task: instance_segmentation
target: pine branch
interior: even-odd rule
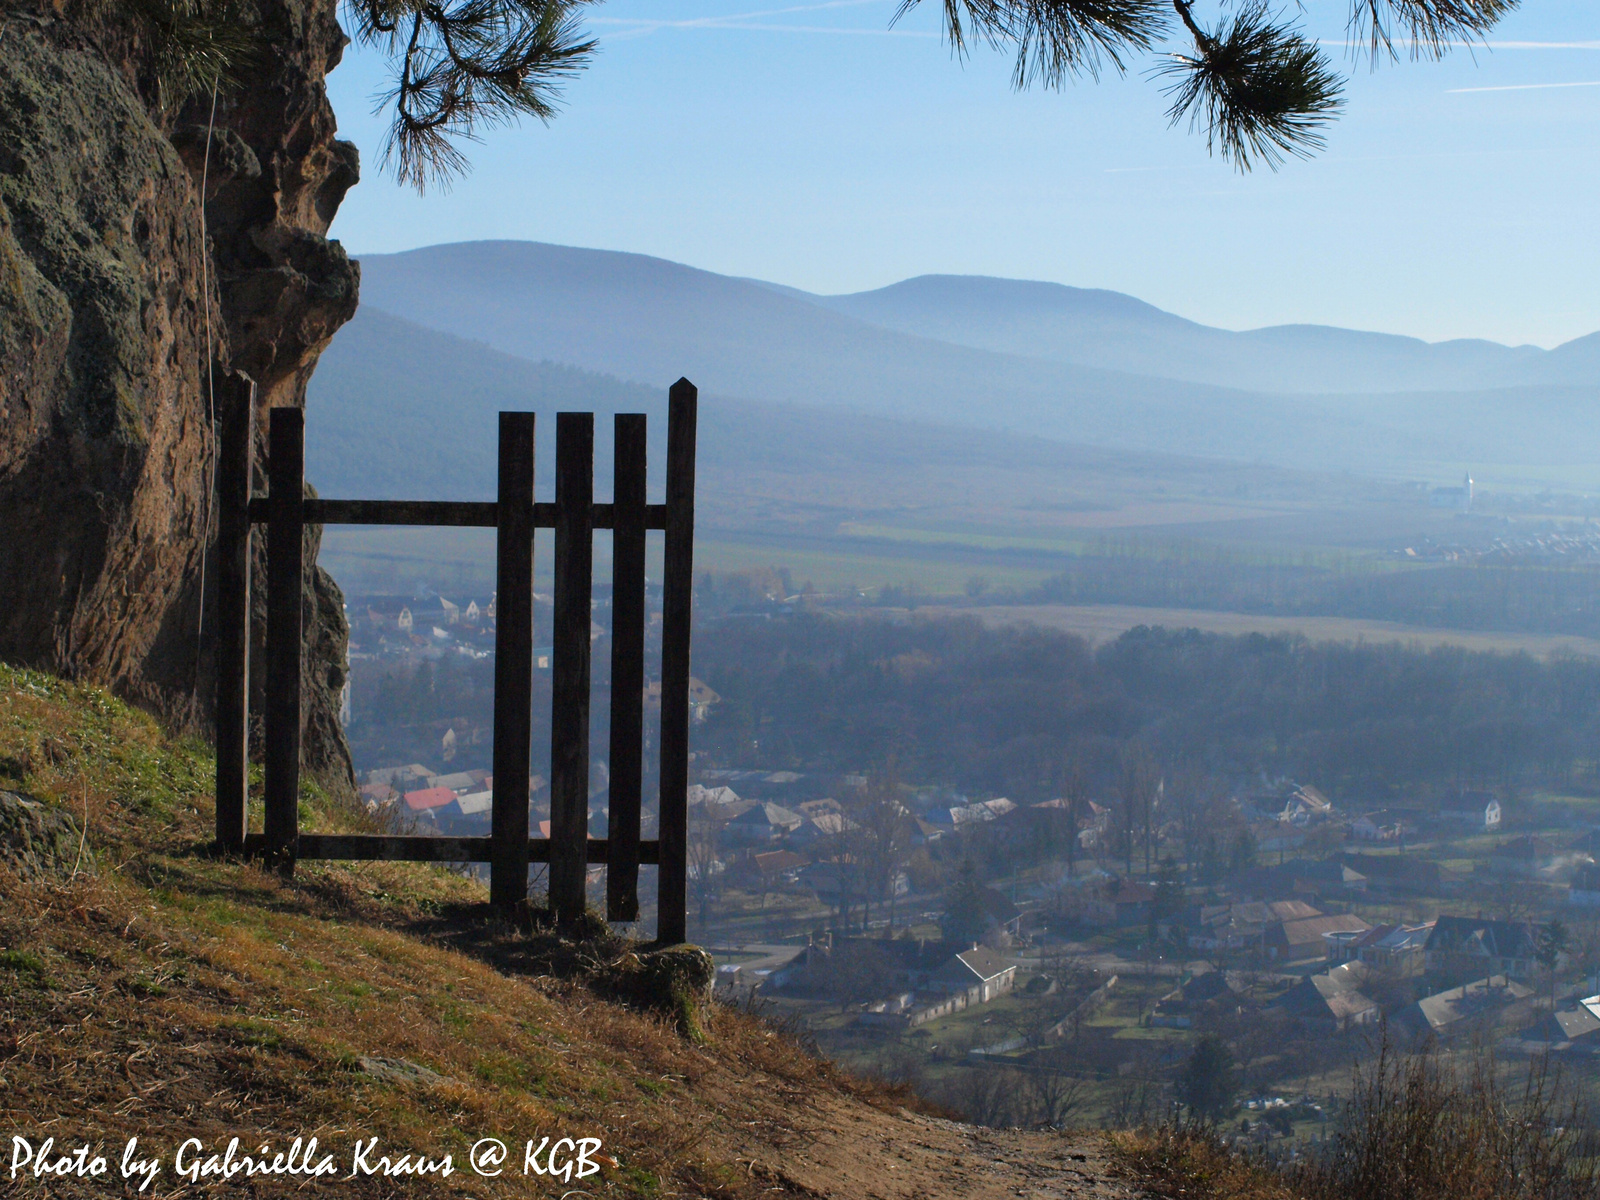
[[[1205,127],[1208,148],[1246,172],[1259,160],[1275,170],[1289,156],[1306,157],[1326,143],[1322,130],[1342,106],[1342,82],[1318,49],[1297,32],[1277,24],[1265,0],[1249,0],[1214,33],[1205,31],[1192,17],[1192,0],[1174,0],[1174,7],[1196,43],[1194,55],[1175,55],[1156,72],[1176,80],[1166,91],[1174,100],[1167,114],[1174,124],[1189,115],[1192,127]]]
[[[1036,82],[1057,88],[1074,76],[1097,78],[1104,61],[1120,72],[1128,52],[1149,50],[1166,30],[1167,18],[1164,0],[942,0],[945,37],[958,55],[964,57],[973,38],[993,47],[1016,45],[1018,56],[1013,78],[1019,89]],[[922,1],[903,0],[893,19],[898,21]]]
[[[1217,0],[1224,12],[1213,32],[1193,16],[1193,0],[1095,0],[940,0],[944,37],[962,58],[974,43],[1016,50],[1013,85],[1060,87],[1075,77],[1097,78],[1103,67],[1123,72],[1131,55],[1151,51],[1174,28],[1173,15],[1192,41],[1193,53],[1172,55],[1155,73],[1172,78],[1170,118],[1205,130],[1209,149],[1246,171],[1260,161],[1275,169],[1289,156],[1305,157],[1325,145],[1324,129],[1342,107],[1342,80],[1315,45],[1260,0]],[[556,113],[561,83],[588,64],[596,45],[581,35],[576,15],[584,0],[345,0],[357,40],[384,49],[395,62],[395,81],[379,103],[394,114],[382,161],[411,186],[444,185],[469,166],[457,142],[478,140],[481,129],[531,116],[548,122]],[[1414,57],[1438,57],[1458,43],[1479,40],[1520,0],[1350,0],[1349,36],[1361,55],[1397,57],[1400,40]],[[126,0],[141,5],[197,5],[208,0]],[[922,2],[901,0],[895,22]]]
[[[1519,7],[1520,0],[1353,0],[1348,27],[1352,48],[1367,55],[1374,64],[1384,55],[1395,61],[1399,56],[1395,41],[1396,33],[1407,44],[1410,58],[1439,58],[1456,45],[1478,42],[1505,16]]]
[[[149,45],[159,107],[170,110],[178,107],[191,96],[229,86],[252,56],[254,40],[250,31],[241,24],[233,5],[215,0],[107,0],[108,5],[130,17]]]
[[[353,0],[349,7],[357,39],[384,49],[398,60],[396,82],[380,99],[379,110],[392,109],[393,119],[381,163],[421,193],[431,183],[443,187],[470,167],[457,141],[478,141],[481,129],[514,122],[524,115],[548,122],[556,114],[559,85],[585,65],[595,49],[593,41],[582,39],[574,12],[582,0],[463,0],[453,5],[424,0]]]

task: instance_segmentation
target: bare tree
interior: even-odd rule
[[[1132,875],[1134,850],[1142,846],[1146,874],[1151,869],[1153,830],[1162,783],[1158,767],[1148,749],[1137,742],[1128,743],[1121,756],[1118,783],[1119,828],[1127,873]]]
[[[817,975],[820,988],[831,999],[839,1003],[841,1013],[854,1004],[863,1004],[882,997],[890,986],[890,973],[883,947],[866,942],[841,939],[834,944]]]
[[[1030,1079],[1041,1123],[1055,1129],[1066,1128],[1073,1115],[1086,1105],[1088,1088],[1084,1080],[1067,1072],[1059,1061],[1059,1056],[1054,1056],[1050,1062],[1032,1073]]]
[[[1066,854],[1069,878],[1074,872],[1079,847],[1078,834],[1089,799],[1090,773],[1086,749],[1080,740],[1067,747],[1056,762],[1053,781],[1057,797],[1064,802],[1066,811]]]
[[[1000,1128],[1032,1124],[1034,1092],[1028,1080],[1015,1070],[1004,1070],[986,1065],[966,1067],[948,1085],[943,1098],[972,1124]]]
[[[708,812],[708,805],[696,805],[690,809],[686,833],[686,860],[689,889],[697,905],[700,926],[703,931],[708,923],[710,906],[717,896],[719,884],[718,875],[723,867],[718,854],[722,821]]]
[[[1535,882],[1512,875],[1496,876],[1487,887],[1496,914],[1501,920],[1509,922],[1527,920],[1537,911],[1545,891]]]
[[[864,886],[864,926],[870,922],[870,906],[874,899],[887,903],[891,932],[894,924],[894,894],[900,871],[910,850],[911,815],[901,801],[898,777],[892,762],[872,773],[848,803],[845,812],[855,827],[847,831],[846,838],[860,867]]]
[[[1208,835],[1214,838],[1218,827],[1223,823],[1223,789],[1217,780],[1196,766],[1188,766],[1175,773],[1166,792],[1165,805],[1176,820],[1182,847],[1186,875],[1192,880],[1195,875]]]

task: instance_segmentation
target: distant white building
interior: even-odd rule
[[[1484,832],[1492,832],[1500,829],[1502,818],[1501,804],[1494,798],[1482,793],[1472,794],[1464,794],[1451,808],[1442,810],[1440,814],[1444,818],[1457,821]]]
[[[1017,965],[986,947],[976,946],[954,956],[930,975],[929,982],[949,994],[968,994],[973,1002],[986,1003],[1013,989]]]
[[[1474,496],[1474,482],[1468,470],[1464,477],[1462,487],[1449,487],[1435,488],[1430,492],[1429,500],[1432,507],[1453,509],[1461,513],[1471,513]]]

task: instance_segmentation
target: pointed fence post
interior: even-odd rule
[[[549,876],[550,903],[559,923],[571,923],[584,913],[586,902],[590,689],[590,648],[593,530],[593,458],[594,424],[593,413],[557,413],[554,615],[553,622],[551,784],[551,826]]]
[[[613,921],[635,921],[639,912],[637,886],[640,851],[645,617],[645,594],[647,419],[643,414],[616,414],[614,472],[610,748],[610,769],[607,871],[607,917]]]
[[[534,535],[534,484],[535,414],[505,411],[499,415],[499,489],[497,511],[497,559],[492,809],[491,820],[491,905],[504,912],[514,912],[527,903],[529,865],[529,775],[531,744],[532,610]]]
[[[694,508],[697,390],[687,379],[681,379],[670,388],[669,403],[663,605],[662,689],[661,697],[658,940],[664,943],[681,943],[687,936],[687,815],[690,653],[692,615]]]
[[[276,407],[270,411],[269,454],[267,613],[265,716],[265,847],[286,872],[292,872],[298,831],[298,792],[301,739],[301,666],[303,631],[304,413],[297,407]]]
[[[220,427],[217,438],[217,553],[215,743],[216,756],[215,827],[217,848],[228,853],[242,850],[247,829],[248,779],[248,669],[250,613],[250,520],[248,509],[252,482],[255,384],[247,377],[236,373],[224,378]]]

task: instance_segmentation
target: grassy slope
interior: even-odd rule
[[[717,1005],[705,1015],[702,1040],[684,1037],[671,1021],[611,1003],[581,982],[547,973],[523,936],[472,917],[484,895],[477,885],[438,868],[407,864],[302,864],[293,880],[209,856],[211,760],[202,747],[169,741],[154,722],[95,689],[0,665],[0,788],[22,790],[88,817],[84,866],[69,880],[23,882],[0,865],[0,1129],[67,1151],[88,1140],[115,1163],[129,1136],[166,1163],[150,1195],[198,1194],[172,1175],[172,1153],[191,1135],[220,1150],[236,1134],[245,1153],[265,1141],[281,1152],[295,1135],[316,1136],[341,1164],[335,1194],[371,1197],[564,1195],[577,1186],[519,1174],[523,1139],[595,1136],[614,1160],[577,1195],[973,1197],[1127,1195],[1105,1183],[1105,1148],[1098,1139],[977,1130],[905,1111],[895,1095],[848,1078],[752,1017]],[[488,1180],[461,1169],[449,1178],[347,1178],[356,1137],[380,1137],[383,1150],[463,1158],[476,1138],[496,1136],[513,1145],[513,1172]],[[121,1194],[120,1179],[13,1184],[0,1163],[0,1191],[70,1197]],[[373,1073],[363,1057],[405,1060],[443,1078],[394,1082]],[[307,1186],[300,1180],[238,1180],[206,1192],[278,1196]],[[306,828],[340,827],[339,808],[310,789],[301,800]]]
[[[440,914],[481,896],[474,885],[442,870],[399,864],[303,865],[291,883],[251,866],[207,857],[210,761],[199,747],[171,744],[149,719],[90,689],[0,667],[0,786],[19,787],[88,815],[88,842],[99,868],[62,884],[26,883],[0,872],[0,1128],[65,1145],[96,1138],[117,1149],[132,1135],[168,1158],[184,1136],[285,1145],[295,1133],[316,1134],[345,1160],[358,1132],[413,1151],[461,1156],[476,1137],[598,1136],[621,1166],[605,1171],[608,1187],[626,1195],[680,1190],[735,1195],[757,1190],[749,1164],[735,1163],[726,1136],[731,1121],[773,1120],[802,1088],[835,1089],[832,1071],[750,1019],[725,1010],[711,1014],[707,1053],[660,1019],[596,1000],[574,985],[515,977],[449,946]],[[445,1183],[394,1181],[341,1184],[359,1194],[540,1194],[535,1180],[488,1181],[458,1173]],[[410,1060],[449,1080],[431,1087],[383,1082],[357,1066],[366,1055]],[[309,794],[303,806],[312,825],[329,823],[329,808]]]

